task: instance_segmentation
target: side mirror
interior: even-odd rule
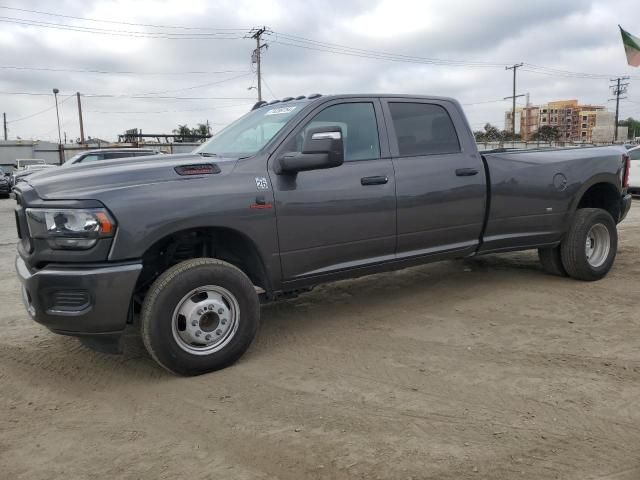
[[[302,152],[293,152],[283,155],[279,160],[280,168],[280,172],[293,173],[304,171],[332,168],[342,165],[344,161],[344,149],[342,129],[338,126],[329,126],[311,129],[307,132],[303,143]]]

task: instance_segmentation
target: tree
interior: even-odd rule
[[[557,126],[552,127],[548,125],[540,126],[540,129],[532,136],[533,140],[545,141],[548,142],[557,141],[560,136],[560,132]]]
[[[178,125],[178,128],[173,130],[172,133],[176,134],[175,141],[178,142],[187,142],[191,141],[191,131],[189,127],[185,124],[183,125]]]
[[[201,136],[209,134],[209,128],[207,124],[199,123],[197,127],[192,129],[187,126],[186,124],[182,125],[178,125],[178,128],[173,130],[172,133],[175,134],[175,142],[194,142],[199,140]]]
[[[489,123],[484,125],[484,130],[473,132],[477,142],[484,142],[499,141],[502,137],[501,133],[498,128],[493,126]]]
[[[197,127],[192,130],[193,135],[208,135],[209,133],[209,128],[207,124],[199,123]]]
[[[630,117],[625,120],[621,120],[618,122],[618,126],[628,126],[628,138],[631,139],[635,138],[636,136],[640,136],[640,120],[637,120],[631,117]]]
[[[521,135],[517,133],[515,134],[505,130],[502,130],[500,133],[501,139],[504,141],[520,141],[521,139]]]

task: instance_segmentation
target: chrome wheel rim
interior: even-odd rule
[[[238,302],[234,295],[222,286],[208,285],[194,289],[185,295],[178,303],[173,313],[172,320],[172,330],[175,341],[182,350],[195,355],[207,355],[222,349],[230,342],[237,332],[240,314],[240,310]]]
[[[597,268],[603,265],[608,257],[610,250],[610,235],[608,230],[604,224],[594,224],[587,234],[585,249],[586,258],[590,266]]]

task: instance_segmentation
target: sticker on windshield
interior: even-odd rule
[[[286,107],[283,107],[271,109],[266,112],[265,115],[274,115],[291,113],[292,111],[296,109],[296,106],[290,106]]]

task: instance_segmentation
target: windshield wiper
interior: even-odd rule
[[[200,155],[204,157],[215,157],[219,156],[219,155],[215,153],[205,152],[199,152],[199,156]]]

